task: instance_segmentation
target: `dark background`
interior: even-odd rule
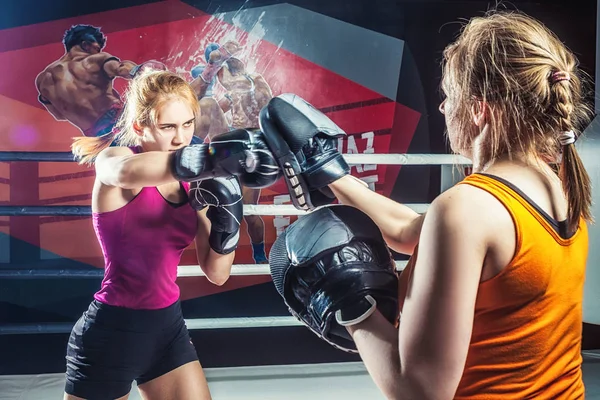
[[[420,74],[426,98],[427,118],[422,118],[408,153],[446,153],[447,149],[443,134],[444,122],[438,111],[439,95],[440,65],[442,50],[457,34],[460,20],[480,15],[496,3],[491,1],[369,0],[312,0],[287,2],[349,23],[404,40],[412,58]],[[190,331],[204,367],[345,361],[358,360],[357,356],[345,354],[328,346],[305,328],[271,328],[267,329],[243,329],[200,331]],[[516,0],[503,5],[509,9],[516,8],[539,19],[555,32],[580,59],[582,69],[594,78],[596,50],[596,1],[522,1]],[[63,372],[67,334],[46,334],[48,335],[0,336],[0,374],[13,374]],[[0,29],[4,29],[155,2],[138,0],[112,0],[96,1],[74,0],[3,0],[0,6]],[[188,301],[183,305],[186,318],[227,317],[228,310],[236,310],[236,316],[288,315],[272,285],[268,283],[231,291]],[[409,203],[430,202],[440,192],[439,167],[413,166],[401,170],[393,195],[396,200]],[[231,1],[188,0],[187,3],[208,13],[221,12],[280,3],[275,1]],[[4,282],[3,287],[14,284],[15,296],[30,296],[44,292],[41,288],[55,285],[56,279],[43,279],[24,283],[16,281]],[[7,304],[0,304],[0,322],[31,318],[36,311]],[[583,349],[600,348],[600,331],[597,326],[585,325]],[[428,176],[423,184],[429,186],[424,199],[422,190],[410,190],[420,176]],[[83,312],[77,304],[63,304],[64,309],[70,309],[73,321]],[[68,284],[96,287],[100,281],[73,279]],[[410,106],[411,101],[399,87],[395,101]],[[44,316],[41,312],[34,316],[36,321],[44,322]],[[81,303],[88,303],[91,298],[85,298]]]

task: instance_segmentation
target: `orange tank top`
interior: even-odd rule
[[[588,250],[588,233],[585,221],[581,219],[577,232],[567,239],[562,238],[544,215],[516,189],[500,180],[480,174],[472,174],[459,183],[476,186],[495,196],[511,214],[516,229],[517,247],[513,260],[500,274],[480,284],[476,301],[472,336],[463,375],[454,399],[518,400],[529,399],[575,400],[585,398],[581,367],[582,305],[586,262]],[[400,276],[400,291],[405,293],[414,263],[414,257]]]

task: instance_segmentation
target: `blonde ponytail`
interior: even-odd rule
[[[571,232],[575,231],[582,217],[588,221],[592,222],[591,207],[592,199],[590,178],[581,159],[578,154],[574,144],[577,137],[573,125],[573,112],[581,94],[579,89],[580,83],[577,75],[565,70],[557,70],[551,74],[550,79],[551,107],[552,113],[558,117],[559,133],[555,135],[562,154],[562,158],[558,174],[561,180],[568,203],[568,225]]]
[[[113,131],[104,135],[96,137],[85,137],[85,136],[73,138],[73,142],[71,146],[71,150],[79,164],[93,164],[96,158],[100,152],[109,147],[115,138],[115,133]]]
[[[589,222],[593,222],[593,218],[591,212],[592,199],[591,184],[590,178],[580,157],[578,154],[574,144],[569,144],[563,147],[562,162],[560,166],[559,175],[563,185],[564,190],[568,200],[569,208],[568,217],[570,230],[574,231],[579,223],[579,219],[582,217]]]
[[[158,111],[161,105],[168,100],[174,98],[184,101],[192,108],[195,119],[199,118],[200,111],[197,96],[190,84],[181,76],[173,72],[148,70],[137,75],[130,83],[124,95],[125,100],[123,110],[111,133],[96,137],[76,137],[71,146],[72,152],[80,164],[93,164],[98,154],[115,142],[120,146],[134,146],[140,144],[141,138],[133,127],[137,125],[143,127],[150,127],[156,125]]]

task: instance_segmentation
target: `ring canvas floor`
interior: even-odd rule
[[[325,364],[223,368],[205,369],[213,400],[303,400],[307,399],[322,400],[377,400],[385,400],[368,375],[362,363],[333,363]],[[64,374],[44,374],[42,375],[10,375],[0,376],[0,400],[39,400],[62,399]],[[586,389],[586,400],[600,400],[600,352],[584,356],[583,372]],[[134,384],[129,400],[142,400]]]

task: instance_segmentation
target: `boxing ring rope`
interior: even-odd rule
[[[344,158],[348,164],[352,165],[367,164],[390,165],[452,165],[456,164],[467,165],[471,164],[470,160],[458,155],[446,154],[402,154],[343,154]],[[74,162],[73,156],[71,152],[16,152],[0,151],[0,162]]]
[[[99,268],[87,270],[49,269],[0,269],[0,279],[26,279],[55,278],[90,278],[95,279],[102,278],[104,274],[104,270]],[[264,276],[270,274],[269,266],[265,264],[233,264],[231,271],[230,276]],[[177,277],[200,277],[205,276],[199,265],[179,265]],[[396,261],[396,267],[397,271],[402,271],[406,265],[406,261]]]
[[[91,208],[88,206],[0,206],[0,216],[91,216]],[[306,214],[305,211],[296,209],[293,205],[248,205],[244,204],[244,215],[292,216],[298,216]],[[429,205],[424,203],[405,204],[418,213],[424,213],[427,209]]]
[[[278,316],[276,317],[249,317],[215,318],[185,319],[187,330],[239,329],[250,328],[300,327],[305,326],[293,316]],[[75,322],[71,323],[17,324],[6,324],[0,325],[0,335],[35,334],[65,334],[71,332]]]
[[[448,154],[344,154],[345,160],[351,165],[377,164],[382,165],[434,165],[443,166],[470,165],[470,161],[459,156]],[[185,319],[188,329],[198,330],[287,327],[303,327],[302,323],[292,316],[272,316],[265,317],[215,318]],[[0,216],[60,216],[83,217],[91,215],[91,208],[87,206],[75,206],[1,205]],[[102,278],[103,269],[85,270],[51,269],[24,269],[0,269],[0,278],[9,279],[62,278]],[[0,335],[31,334],[65,334],[70,332],[74,323],[12,324],[4,324],[0,326]],[[69,152],[0,152],[0,162],[74,162],[73,155]],[[244,215],[301,216],[307,213],[290,205],[244,205]],[[264,264],[233,264],[231,276],[265,276],[270,274],[269,266]],[[190,277],[205,276],[199,265],[179,265],[178,270],[178,277]],[[430,204],[406,204],[418,213],[424,213]],[[396,267],[399,272],[405,267],[407,261],[396,261]]]

